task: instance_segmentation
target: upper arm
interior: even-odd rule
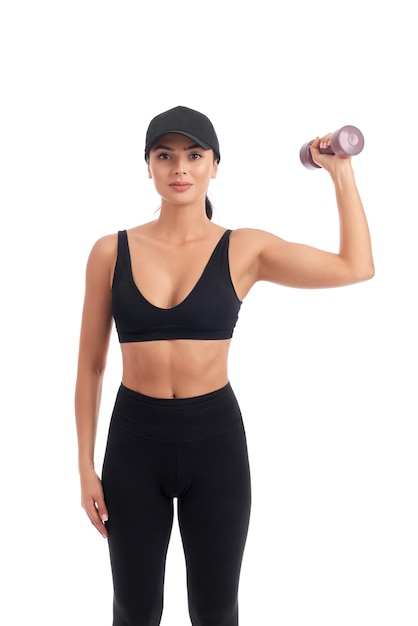
[[[285,241],[272,235],[266,234],[259,251],[258,280],[264,280],[292,287],[309,288],[320,288],[341,286],[353,282],[353,277],[348,266],[338,254],[326,251],[307,245]]]
[[[97,370],[103,370],[105,366],[112,325],[111,294],[111,284],[117,251],[117,235],[109,235],[98,240],[94,245],[89,255],[87,263],[84,301],[80,336],[79,359],[79,364]]]
[[[267,281],[291,287],[312,288],[335,287],[353,283],[353,275],[348,266],[338,254],[324,251],[308,245],[290,242],[268,232],[255,229],[242,229],[234,231],[234,235],[231,265],[231,271],[237,282],[236,290],[245,296],[253,284],[259,281]]]

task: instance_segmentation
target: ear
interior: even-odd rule
[[[152,175],[149,164],[148,167],[148,178],[151,179],[152,179]]]
[[[212,170],[211,178],[213,179],[216,178],[217,173],[218,169],[218,161],[214,161],[213,165]]]

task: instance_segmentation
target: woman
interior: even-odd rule
[[[227,361],[229,346],[242,301],[257,280],[304,288],[338,287],[370,279],[374,271],[369,231],[350,161],[319,152],[330,144],[330,135],[315,140],[310,151],[315,162],[328,171],[334,184],[340,223],[340,250],[337,254],[285,241],[270,233],[253,229],[228,230],[211,222],[211,207],[206,195],[211,178],[215,178],[221,156],[215,130],[207,116],[186,107],[176,107],[153,118],[146,134],[145,156],[149,174],[161,198],[161,210],[157,220],[97,240],[88,258],[75,400],[82,504],[95,528],[108,539],[114,586],[114,626],[157,626],[161,619],[165,560],[173,518],[173,498],[178,498],[178,518],[186,559],[190,617],[194,626],[236,626],[238,622],[238,583],[250,512],[250,476],[244,429],[239,407],[228,380]],[[102,384],[113,318],[122,350],[123,374],[112,415],[101,480],[94,469],[94,447]]]

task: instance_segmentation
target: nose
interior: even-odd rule
[[[174,167],[176,175],[177,174],[186,174],[186,166],[185,159],[183,158],[179,158],[176,162]]]

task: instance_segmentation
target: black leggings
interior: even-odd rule
[[[109,518],[107,523],[114,592],[114,626],[159,626],[162,614],[165,561],[173,520],[173,497],[178,499],[178,521],[186,558],[189,611],[193,626],[238,626],[238,584],[250,513],[250,477],[246,441],[240,410],[233,392],[229,384],[219,390],[197,397],[182,399],[161,399],[149,397],[120,386],[111,420],[102,477]]]

